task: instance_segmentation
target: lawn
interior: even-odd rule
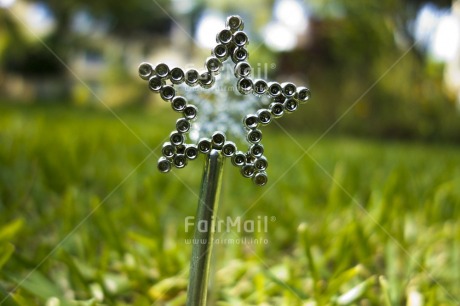
[[[299,133],[273,125],[264,132],[264,144],[269,164],[269,183],[264,187],[255,186],[226,161],[219,213],[221,219],[240,217],[245,220],[260,220],[267,216],[267,231],[216,233],[216,237],[227,242],[214,246],[210,295],[211,305],[460,305],[460,148],[446,145],[414,144],[365,140]],[[184,220],[195,213],[203,163],[203,156],[185,168],[165,175],[156,171],[156,162],[163,142],[174,125],[169,111],[161,108],[146,111],[125,110],[116,112],[124,124],[110,113],[94,109],[48,106],[14,106],[0,105],[0,305],[184,305],[191,247],[186,241],[191,237]],[[267,243],[228,243],[240,239],[251,241],[261,239]]]

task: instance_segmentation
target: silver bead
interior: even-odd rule
[[[201,138],[198,142],[197,146],[199,151],[202,153],[206,154],[210,152],[212,147],[211,142],[209,139],[205,138]]]
[[[240,62],[235,65],[234,72],[235,77],[239,78],[244,77],[249,77],[251,73],[251,66],[246,62]]]
[[[249,42],[247,35],[243,32],[242,31],[238,31],[233,34],[233,41],[237,46],[242,47],[246,46]]]
[[[175,112],[181,112],[185,110],[187,105],[187,101],[184,97],[180,96],[176,96],[172,99],[171,104],[171,106]]]
[[[258,125],[258,116],[253,114],[249,114],[244,117],[243,122],[244,126],[248,129],[253,129],[257,127]]]
[[[269,109],[274,118],[278,118],[282,116],[283,116],[284,112],[284,108],[283,104],[276,102],[275,103],[271,103],[269,106]]]
[[[226,29],[225,29],[221,31],[216,35],[216,42],[219,44],[225,44],[223,45],[229,44],[232,40],[232,33],[230,30]]]
[[[268,166],[268,162],[266,158],[267,157],[261,156],[256,160],[254,164],[255,168],[259,171],[261,171],[265,170]]]
[[[300,87],[297,89],[297,93],[296,98],[300,103],[305,103],[310,99],[311,95],[311,93],[309,89],[305,87]]]
[[[254,93],[258,95],[262,95],[267,91],[268,87],[267,83],[264,80],[258,79],[254,81]]]
[[[198,84],[199,76],[199,74],[197,70],[193,69],[190,69],[185,72],[185,83],[189,86],[194,86]]]
[[[208,57],[205,63],[207,70],[213,74],[217,74],[219,73],[221,68],[222,68],[222,64],[220,60],[216,57]]]
[[[253,183],[259,186],[263,186],[267,184],[268,180],[268,177],[266,173],[264,172],[257,172],[252,178]]]
[[[177,154],[173,159],[173,163],[176,168],[184,168],[187,164],[187,160],[185,155],[183,154]]]
[[[213,49],[212,54],[222,62],[226,60],[227,59],[229,54],[226,46],[222,44],[219,44]]]
[[[245,164],[241,169],[241,173],[244,177],[249,178],[253,177],[255,173],[255,168],[253,164],[249,163],[247,164]]]
[[[164,63],[159,63],[155,68],[155,72],[157,76],[163,79],[169,77],[170,70],[168,66]]]
[[[148,63],[144,62],[140,64],[138,69],[139,75],[142,79],[147,80],[151,77],[154,72],[154,71],[153,67]]]
[[[162,87],[160,91],[160,95],[162,99],[169,102],[170,101],[175,97],[175,88],[170,85],[166,85]]]
[[[283,104],[284,109],[288,112],[290,113],[296,111],[298,107],[298,103],[297,100],[293,99],[287,99]]]
[[[269,110],[265,109],[261,109],[257,111],[257,114],[258,120],[262,125],[266,125],[270,123],[272,115]]]
[[[275,82],[270,82],[268,85],[268,94],[272,97],[276,97],[281,95],[282,91],[281,85],[279,83]]]
[[[169,142],[165,142],[162,147],[162,155],[167,158],[172,158],[175,154],[175,147]]]
[[[198,152],[198,147],[196,145],[190,144],[192,145],[187,145],[185,149],[185,155],[189,160],[193,160],[197,158],[199,151]]]
[[[296,94],[296,90],[297,90],[296,86],[293,83],[287,82],[281,84],[282,90],[283,95],[287,98],[290,98],[295,96]]]
[[[222,148],[222,152],[224,156],[228,157],[232,157],[235,153],[237,149],[235,143],[234,143],[230,141],[226,141]]]
[[[239,167],[244,165],[246,160],[246,156],[243,152],[239,151],[238,151],[232,156],[231,161],[233,165]]]
[[[238,47],[237,49],[236,47],[232,53],[232,59],[234,63],[237,63],[246,60],[248,57],[248,53],[246,49],[242,47]]]
[[[249,133],[247,135],[247,140],[251,143],[256,144],[260,142],[262,138],[262,132],[260,130],[256,129],[249,131]]]
[[[177,146],[182,145],[184,143],[185,139],[184,135],[176,131],[175,131],[170,134],[170,141],[172,145]]]
[[[176,128],[178,132],[183,133],[187,133],[190,129],[191,125],[189,121],[185,118],[179,118],[176,122]]]
[[[171,83],[176,84],[180,84],[184,82],[185,76],[184,72],[181,68],[175,67],[177,68],[173,68],[170,72],[170,79]]]
[[[253,90],[253,84],[251,79],[247,78],[242,78],[238,80],[237,84],[237,88],[240,93],[245,95],[251,93]]]
[[[197,115],[198,111],[197,107],[193,105],[187,105],[183,110],[183,114],[186,119],[191,120],[195,119]]]
[[[255,158],[259,158],[263,156],[264,151],[264,147],[260,144],[253,144],[250,148],[249,150],[251,155]]]
[[[162,79],[155,75],[149,79],[149,89],[152,91],[157,93],[160,92],[161,89],[165,83]]]
[[[227,18],[226,25],[232,32],[245,29],[244,28],[244,24],[243,21],[241,17],[237,15],[232,15]]]
[[[212,140],[212,146],[214,149],[218,149],[218,150],[222,148],[224,144],[226,139],[225,134],[219,131],[215,131],[217,132],[214,132],[211,138]]]
[[[169,172],[171,169],[171,162],[167,159],[164,157],[160,157],[157,164],[157,167],[160,172],[165,173]]]

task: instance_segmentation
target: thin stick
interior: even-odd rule
[[[216,150],[212,150],[206,160],[203,175],[197,212],[195,222],[195,228],[192,255],[190,266],[190,275],[186,306],[205,306],[207,297],[208,279],[210,267],[210,260],[212,252],[213,240],[213,230],[217,212],[222,177],[223,163],[223,158],[220,152]]]

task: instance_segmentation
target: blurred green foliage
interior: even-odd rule
[[[460,116],[454,101],[447,94],[443,86],[443,64],[431,62],[418,48],[407,28],[414,19],[419,4],[410,6],[410,2],[392,1],[369,2],[365,1],[327,1],[319,7],[329,8],[334,4],[340,7],[341,19],[335,16],[329,17],[328,11],[323,12],[327,21],[321,20],[317,25],[318,36],[310,50],[300,50],[291,57],[288,53],[282,58],[280,67],[286,65],[294,69],[298,74],[305,73],[309,76],[314,101],[302,118],[293,123],[300,127],[305,124],[311,129],[319,131],[328,129],[332,123],[339,122],[333,131],[351,133],[356,135],[400,139],[423,139],[431,141],[460,141]],[[295,64],[302,56],[301,64],[296,68]]]
[[[134,41],[149,42],[149,51],[172,37],[172,28],[177,27],[175,32],[183,30],[192,36],[201,15],[209,9],[218,10],[224,14],[239,13],[247,17],[254,38],[249,46],[251,64],[277,62],[270,79],[278,80],[279,75],[291,77],[299,83],[306,83],[312,90],[314,101],[308,111],[288,121],[291,126],[320,133],[327,129],[338,120],[332,132],[374,137],[401,139],[419,139],[434,141],[460,142],[460,116],[453,97],[445,92],[443,81],[443,64],[431,62],[422,49],[417,47],[411,26],[421,6],[429,2],[417,0],[405,1],[388,0],[384,1],[346,0],[308,1],[305,5],[310,15],[308,36],[300,39],[306,41],[290,52],[275,53],[262,44],[263,39],[259,35],[261,28],[271,20],[274,1],[265,2],[259,1],[246,7],[244,1],[195,1],[186,15],[176,12],[181,2],[140,0],[116,3],[112,1],[60,1],[48,0],[38,2],[49,7],[56,21],[56,30],[41,39],[65,64],[80,50],[94,50],[104,57],[107,68],[94,86],[94,80],[82,78],[96,94],[101,87],[111,94],[106,97],[102,95],[103,100],[117,100],[114,104],[129,104],[146,105],[152,101],[151,96],[139,89],[140,80],[133,80],[136,67],[127,59],[126,54],[116,54],[120,48],[108,48],[107,52],[100,50],[104,40],[91,38],[91,33],[82,34],[72,30],[72,19],[76,13],[86,12],[93,19],[106,25],[107,36],[115,37],[129,45]],[[79,104],[85,104],[93,95],[39,41],[27,39],[20,22],[6,10],[0,10],[0,70],[23,75],[26,82],[33,82],[34,78],[54,77],[61,80],[72,80],[72,89],[66,90],[67,82],[62,85],[66,100]],[[190,50],[184,51],[187,56],[200,54],[192,58],[194,65],[201,65],[204,59],[194,46],[190,46]],[[439,7],[451,7],[451,0],[435,1]],[[62,101],[62,95],[54,99]],[[121,48],[125,52],[130,49]]]
[[[247,220],[269,216],[268,233],[221,233],[218,238],[268,238],[269,244],[249,245],[223,244],[215,246],[211,303],[215,305],[308,305],[314,302],[318,305],[416,305],[417,298],[423,298],[425,305],[457,305],[459,296],[460,216],[460,155],[457,147],[355,140],[347,138],[329,138],[317,143],[314,135],[305,136],[287,128],[298,144],[275,127],[269,127],[264,142],[268,159],[272,162],[269,171],[271,180],[265,188],[258,188],[242,177],[227,160],[219,214],[220,218],[241,216]],[[192,235],[185,232],[184,218],[195,214],[203,157],[183,169],[164,176],[155,170],[159,147],[170,130],[173,119],[169,109],[157,108],[150,113],[128,110],[117,114],[145,144],[138,139],[119,121],[108,113],[90,109],[34,106],[15,107],[2,105],[0,124],[0,302],[9,305],[184,305],[191,246],[184,241]]]

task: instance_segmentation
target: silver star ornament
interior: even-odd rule
[[[298,87],[290,82],[281,83],[268,81],[261,78],[252,79],[253,69],[247,60],[249,55],[246,47],[249,42],[248,35],[243,31],[244,27],[243,20],[237,15],[227,17],[226,27],[216,34],[216,46],[212,49],[211,56],[206,59],[204,71],[200,72],[195,69],[184,70],[178,67],[170,68],[165,62],[154,65],[145,62],[140,64],[138,69],[140,77],[148,82],[149,89],[155,93],[159,93],[162,99],[171,104],[172,109],[183,115],[175,122],[175,128],[171,133],[168,141],[163,144],[162,153],[157,166],[160,172],[167,173],[173,168],[182,168],[186,166],[188,161],[195,160],[199,154],[209,154],[212,149],[219,150],[223,156],[230,158],[233,165],[239,168],[242,175],[247,178],[251,178],[254,183],[261,186],[265,185],[268,180],[266,171],[268,164],[262,143],[262,132],[260,128],[268,124],[287,113],[292,113],[309,100],[311,95],[310,90],[305,87]],[[208,135],[190,142],[190,132],[200,113],[200,109],[189,101],[185,96],[177,95],[177,90],[186,87],[190,89],[197,86],[206,91],[212,91],[220,73],[232,62],[234,63],[230,80],[236,88],[235,92],[243,98],[257,98],[258,103],[256,108],[249,106],[237,109],[240,113],[239,123],[248,145],[246,152],[239,150],[234,142],[227,139],[226,130],[205,131]],[[213,116],[214,119],[206,118],[206,120],[222,120],[222,116]],[[218,112],[226,112],[226,107]],[[230,101],[220,101],[224,103],[233,103]]]

